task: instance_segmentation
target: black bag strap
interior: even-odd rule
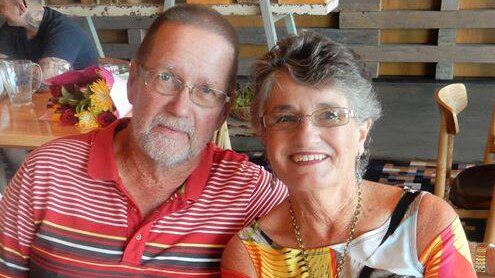
[[[395,208],[392,214],[389,227],[378,247],[382,245],[388,238],[392,234],[393,234],[400,224],[402,220],[410,205],[420,193],[420,191],[405,191],[405,192]],[[360,273],[359,278],[366,278],[370,277],[372,273],[375,269],[368,266],[364,266]]]

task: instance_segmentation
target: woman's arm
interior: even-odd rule
[[[221,266],[222,270],[222,278],[254,278],[259,277],[255,269],[251,259],[247,251],[241,241],[236,234],[229,242],[225,248],[222,258]]]

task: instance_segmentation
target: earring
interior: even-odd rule
[[[365,174],[369,159],[369,153],[368,148],[365,147],[363,153],[357,155],[355,159],[355,173],[356,179],[358,183],[361,183]]]
[[[362,154],[358,154],[355,158],[355,176],[357,184],[360,184],[362,180],[361,164],[362,158],[361,160]]]

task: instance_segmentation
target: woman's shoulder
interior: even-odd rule
[[[442,199],[428,192],[422,192],[418,197],[417,203],[418,217],[418,229],[427,225],[430,230],[435,226],[439,226],[440,228],[444,228],[448,225],[453,222],[457,215],[453,208],[446,202]],[[405,191],[405,189],[401,187],[388,185],[372,182],[367,182],[368,190],[372,192],[374,202],[379,203],[392,203],[393,207],[398,203]]]
[[[450,225],[455,221],[458,216],[453,208],[447,202],[435,195],[426,192],[422,198],[418,209],[417,232],[417,249],[420,253],[439,235]]]

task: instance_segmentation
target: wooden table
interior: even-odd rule
[[[43,120],[38,119],[46,110],[47,103],[50,97],[50,93],[35,93],[33,96],[33,104],[27,106],[13,107],[10,103],[7,97],[3,98],[0,102],[0,147],[11,147],[34,148],[52,140],[60,137],[88,132],[90,130],[82,130],[73,126],[64,126],[59,122]]]

